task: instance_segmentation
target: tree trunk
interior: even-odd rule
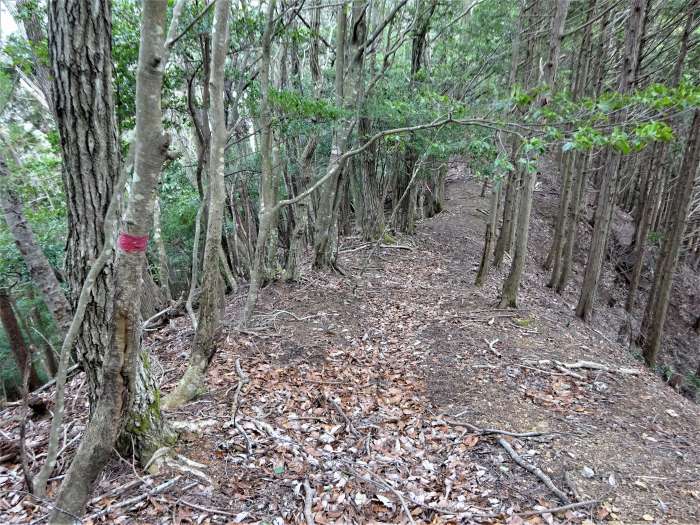
[[[170,140],[162,132],[161,89],[166,56],[164,29],[168,0],[148,0],[143,6],[136,93],[135,172],[131,185],[123,229],[119,237],[115,267],[113,314],[108,351],[103,353],[101,389],[79,447],[62,483],[51,519],[51,523],[73,523],[72,515],[82,514],[94,483],[108,460],[122,430],[129,434],[124,440],[133,442],[134,454],[146,462],[156,450],[172,440],[160,410],[160,395],[151,375],[146,353],[141,347],[140,292],[148,233],[152,225],[156,189]],[[97,34],[107,39],[101,59],[110,64],[110,15],[108,3],[101,4],[104,11],[98,12],[86,5],[65,6],[54,3],[49,11],[56,40],[53,47],[57,53],[62,49],[58,43],[73,30],[66,15],[75,8],[92,29],[99,24],[104,33]],[[108,128],[97,140],[109,143],[116,134]],[[103,120],[113,113],[113,106],[106,105]],[[111,84],[106,84],[102,97],[111,95]],[[68,64],[75,66],[69,58]]]
[[[514,224],[516,217],[515,211],[516,205],[516,200],[519,189],[520,181],[520,170],[515,170],[509,175],[506,184],[505,196],[503,208],[503,219],[494,254],[494,266],[498,268],[502,263],[506,253],[510,252],[515,229]]]
[[[319,203],[314,238],[314,267],[318,269],[326,269],[335,267],[337,240],[337,217],[341,196],[342,181],[344,164],[339,166],[339,160],[345,151],[347,144],[346,129],[334,129],[328,168],[332,175],[323,185],[320,191]],[[338,6],[336,34],[335,73],[335,93],[336,103],[340,106],[345,104],[345,66],[347,23],[346,5]],[[352,129],[352,119],[346,119],[344,128]]]
[[[517,308],[517,297],[521,278],[526,261],[529,226],[532,204],[532,196],[536,179],[536,173],[530,173],[526,167],[521,174],[521,193],[522,197],[518,209],[516,239],[515,249],[510,271],[503,285],[499,306],[503,308],[507,307]]]
[[[517,295],[527,256],[527,243],[534,188],[537,174],[531,166],[526,166],[522,171],[521,196],[519,205],[515,249],[509,275],[504,283],[500,302],[501,306],[515,307],[517,303]],[[555,86],[555,79],[559,63],[559,58],[565,23],[569,7],[570,0],[557,0],[554,14],[552,18],[548,55],[548,59],[543,68],[545,83],[552,92]],[[545,105],[546,100],[541,94],[536,102],[537,107]]]
[[[608,156],[608,160],[598,196],[598,203],[596,208],[594,229],[589,250],[584,279],[576,311],[577,316],[586,320],[590,319],[595,301],[595,297],[606,251],[610,224],[615,204],[615,198],[618,184],[621,155],[618,151],[612,151]],[[630,14],[628,19],[625,40],[625,48],[620,72],[619,91],[626,94],[633,86],[635,82],[643,35],[643,31],[647,0],[630,0]]]
[[[0,202],[8,228],[11,232],[20,253],[26,265],[33,282],[42,294],[42,298],[58,327],[59,333],[65,336],[71,321],[70,307],[55,273],[43,251],[36,241],[31,227],[24,216],[21,202],[19,197],[10,185],[9,167],[0,153]]]
[[[12,306],[12,302],[6,289],[0,287],[0,320],[6,333],[9,345],[14,357],[20,376],[28,365],[29,360],[29,386],[30,390],[34,390],[42,385],[33,362],[30,349],[26,344]]]
[[[591,154],[582,156],[582,165],[575,168],[574,178],[575,177],[573,194],[568,211],[568,218],[565,224],[565,238],[558,279],[556,285],[556,290],[560,295],[564,291],[568,282],[573,262],[573,253],[576,245],[576,241],[579,218],[581,211],[585,206],[586,197],[585,193],[587,173],[590,162]]]
[[[226,56],[228,48],[228,23],[230,0],[219,0],[215,8],[212,35],[211,71],[209,92],[211,97],[209,117],[211,135],[210,154],[208,165],[209,172],[207,229],[203,261],[203,274],[198,321],[188,368],[175,389],[165,400],[165,406],[169,408],[180,406],[197,395],[203,385],[206,371],[215,353],[215,339],[219,333],[224,296],[224,288],[219,267],[225,194],[224,175],[224,162],[226,139],[226,125],[224,107],[224,73]]]
[[[104,243],[105,216],[120,169],[116,118],[114,109],[111,43],[111,11],[109,2],[101,3],[98,8],[86,0],[52,0],[49,4],[49,45],[53,74],[53,94],[63,159],[63,179],[67,203],[68,231],[65,265],[71,305],[75,310],[81,289],[93,262],[101,251]],[[113,260],[111,259],[96,280],[77,341],[79,361],[86,374],[91,413],[102,388],[102,364],[112,336],[113,302]]]
[[[562,175],[558,213],[555,219],[553,240],[546,260],[544,266],[544,270],[552,269],[552,274],[548,286],[553,287],[558,277],[560,260],[563,248],[563,233],[565,229],[568,209],[570,201],[572,188],[572,173],[574,168],[575,156],[575,152],[563,152],[562,155],[561,171]]]
[[[170,286],[169,265],[164,243],[162,237],[160,215],[161,217],[160,199],[156,199],[154,210],[154,218],[153,235],[158,257],[158,276],[160,289],[164,299],[169,302],[172,301],[172,294]]]
[[[656,267],[654,291],[650,296],[645,315],[646,321],[642,325],[647,327],[644,339],[643,353],[645,361],[650,367],[654,366],[661,343],[665,321],[669,303],[673,279],[678,261],[687,222],[688,213],[693,191],[694,180],[700,163],[700,109],[695,109],[693,121],[689,131],[687,144],[677,183],[674,192],[674,204],[670,219],[670,223]]]
[[[490,197],[490,212],[488,221],[486,225],[484,248],[475,282],[475,286],[482,286],[490,270],[491,254],[493,247],[494,237],[498,219],[501,189],[502,181],[499,179],[493,181]]]

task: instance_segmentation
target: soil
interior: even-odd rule
[[[246,332],[235,329],[245,290],[229,301],[226,311],[226,329],[209,373],[207,393],[167,417],[188,422],[190,429],[182,434],[176,452],[190,461],[187,467],[165,469],[126,491],[118,489],[144,475],[126,458],[114,461],[103,476],[88,511],[97,520],[131,523],[473,523],[700,523],[700,407],[670,388],[616,340],[623,318],[615,308],[599,307],[593,323],[586,324],[574,317],[575,283],[561,297],[544,286],[548,276],[541,266],[549,243],[556,198],[546,177],[537,188],[528,262],[517,311],[495,307],[506,268],[495,269],[482,289],[473,285],[481,251],[487,198],[480,198],[481,187],[458,162],[451,167],[445,212],[420,222],[417,234],[377,248],[350,237],[341,248],[339,265],[345,275],[305,272],[303,283],[274,283],[263,290],[256,317]],[[158,362],[164,391],[172,388],[184,369],[192,335],[187,318],[178,318],[146,340]],[[41,519],[47,510],[22,494],[21,469],[13,462],[0,467],[3,522]],[[545,512],[565,504],[540,478],[516,464],[499,437],[523,460],[540,468],[571,502],[596,501],[559,512]],[[67,405],[74,415],[81,414],[80,377],[74,378]],[[1,415],[6,436],[17,434],[17,408],[9,407]],[[140,494],[147,497],[98,516],[94,514]],[[537,436],[515,437],[479,431],[488,428]],[[38,437],[49,426],[45,420],[29,424]],[[585,360],[606,369],[565,368]],[[586,253],[579,253],[574,279],[580,278]],[[80,419],[66,433],[67,442],[82,429]],[[176,482],[161,492],[152,488],[179,475]],[[235,371],[238,359],[244,376]]]

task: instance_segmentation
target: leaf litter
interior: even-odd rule
[[[627,475],[623,465],[600,465],[601,458],[583,453],[603,417],[622,427],[630,423],[616,414],[615,394],[637,379],[602,371],[560,369],[551,363],[580,359],[580,334],[551,338],[546,311],[534,304],[513,314],[488,306],[495,290],[474,291],[471,285],[470,257],[444,248],[462,242],[462,250],[478,245],[478,227],[467,216],[467,241],[459,231],[478,190],[458,182],[451,191],[465,192],[450,203],[448,213],[423,224],[418,238],[400,240],[401,245],[416,244],[414,251],[379,248],[370,263],[351,237],[340,261],[348,276],[307,273],[305,281],[297,284],[275,283],[264,290],[255,326],[248,333],[234,330],[243,297],[229,299],[226,329],[208,375],[208,392],[182,409],[168,413],[168,419],[181,422],[177,453],[204,467],[207,480],[178,472],[142,473],[130,458],[115,459],[107,468],[90,503],[85,523],[466,523],[546,524],[654,521],[671,523],[666,497],[636,513],[629,510],[630,494],[614,495],[626,487],[646,496],[659,485],[650,477]],[[182,317],[147,337],[165,389],[173,386],[183,370],[193,331]],[[0,467],[1,509],[4,523],[42,523],[49,507],[26,496],[18,463],[10,458]],[[51,489],[55,491],[85,425],[86,403],[80,375],[69,384],[64,447]],[[548,511],[566,506],[535,476],[520,467],[498,442],[500,438],[526,464],[539,468],[574,501],[596,500],[596,504]],[[638,435],[654,439],[654,446],[677,447],[678,438],[658,421]],[[30,447],[39,461],[48,431],[48,418],[30,422]],[[19,409],[7,406],[1,415],[3,437],[10,441],[17,433]],[[687,501],[700,501],[691,468],[675,490]],[[686,421],[687,406],[671,403],[667,415],[680,423]],[[247,379],[236,402],[238,360]],[[534,436],[516,437],[483,430],[489,426],[515,434],[533,431]],[[595,473],[581,488],[579,473],[584,466]],[[531,358],[554,360],[548,365],[528,364]],[[561,470],[576,463],[571,481]]]

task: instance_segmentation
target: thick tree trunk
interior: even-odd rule
[[[294,211],[295,220],[290,239],[290,246],[288,251],[284,274],[285,280],[294,281],[299,278],[301,258],[307,244],[307,233],[309,222],[309,208],[311,204],[311,198],[307,197],[302,199],[294,205]],[[313,156],[319,141],[316,136],[310,136],[307,141],[305,148],[301,156],[301,183],[298,192],[304,191],[312,179],[313,173]]]
[[[65,336],[71,321],[71,313],[69,304],[54,271],[43,251],[37,243],[30,225],[25,218],[23,213],[22,204],[19,197],[11,187],[9,169],[5,159],[0,155],[0,206],[3,211],[5,220],[26,265],[33,282],[42,294],[42,298],[58,327],[60,333]]]
[[[377,162],[378,145],[372,144],[357,162],[360,172],[362,194],[360,198],[362,202],[360,222],[360,227],[363,239],[369,241],[377,240],[384,232],[385,227],[384,206],[385,191],[382,185],[382,181],[376,168]],[[370,120],[364,117],[359,120],[358,134],[366,139],[370,133]]]
[[[83,512],[93,485],[110,456],[120,433],[125,430],[128,435],[124,440],[133,443],[134,454],[146,462],[156,450],[172,440],[160,410],[160,395],[151,375],[146,353],[141,348],[141,322],[139,311],[147,236],[152,224],[155,195],[162,165],[166,157],[169,140],[162,132],[160,96],[166,56],[164,27],[168,0],[149,0],[143,6],[136,95],[135,172],[132,182],[115,264],[113,315],[108,350],[102,356],[100,392],[81,443],[61,485],[51,523],[71,523],[74,516]],[[109,53],[110,17],[108,4],[103,4],[104,11],[97,12],[86,5],[62,6],[53,4],[50,16],[55,34],[66,36],[72,29],[66,16],[74,7],[84,18],[86,25],[100,23],[107,39],[102,58],[109,64],[111,57]],[[107,142],[115,134],[108,127],[98,139]],[[103,118],[113,114],[113,106],[106,105]],[[111,84],[107,84],[102,97],[111,94]],[[75,66],[69,58],[68,63]]]
[[[52,66],[54,103],[63,156],[63,179],[67,203],[68,233],[65,265],[72,309],[76,307],[80,291],[92,264],[102,250],[106,213],[120,168],[116,120],[112,87],[111,22],[110,2],[103,2],[96,6],[86,0],[51,0],[49,4],[49,48]],[[113,302],[113,261],[109,261],[96,280],[77,341],[79,361],[86,374],[91,411],[102,389],[102,364],[112,336]]]

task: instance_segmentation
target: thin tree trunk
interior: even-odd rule
[[[598,196],[598,203],[596,208],[594,229],[589,250],[582,288],[576,310],[576,315],[585,320],[590,319],[595,301],[595,297],[602,268],[607,244],[610,225],[615,204],[615,196],[618,185],[621,158],[621,154],[613,150],[608,156],[608,160]],[[647,0],[630,0],[630,14],[628,18],[625,40],[625,48],[620,73],[619,92],[626,93],[634,86],[643,37],[644,19],[646,10]]]
[[[262,93],[260,125],[262,138],[261,151],[261,163],[262,167],[261,186],[260,221],[253,264],[251,268],[250,285],[240,324],[245,326],[253,314],[262,280],[266,249],[270,230],[272,226],[275,211],[273,177],[273,145],[271,108],[269,98],[271,89],[270,78],[271,54],[271,42],[274,29],[274,13],[276,1],[271,0],[268,8],[266,25],[262,40],[262,57],[260,69],[261,95]]]
[[[527,243],[534,188],[537,174],[529,165],[522,170],[521,196],[519,205],[517,227],[517,238],[510,272],[503,286],[500,303],[502,306],[515,307],[517,303],[517,296],[527,256]],[[555,85],[555,80],[559,62],[559,58],[565,23],[569,7],[569,0],[557,0],[554,14],[552,18],[549,46],[548,59],[543,69],[545,83],[553,92]],[[537,106],[541,106],[547,103],[541,94],[536,102]]]
[[[669,304],[673,279],[682,245],[693,188],[695,178],[700,162],[700,109],[695,109],[694,116],[688,135],[688,139],[683,160],[674,192],[674,205],[670,219],[670,223],[656,267],[654,291],[650,296],[643,324],[647,329],[644,335],[643,355],[646,362],[652,368],[655,364],[657,355],[660,348],[666,316]]]
[[[488,221],[486,225],[484,248],[475,282],[475,286],[482,286],[490,270],[491,254],[493,247],[494,238],[499,214],[499,206],[502,183],[500,179],[493,181],[490,196],[490,212]]]
[[[164,405],[170,409],[181,405],[195,396],[203,386],[206,371],[215,353],[215,338],[218,336],[223,308],[224,290],[219,264],[220,260],[224,202],[225,198],[224,169],[224,162],[226,139],[226,124],[224,106],[224,74],[226,57],[228,49],[228,24],[230,0],[219,0],[215,7],[212,35],[211,70],[209,81],[210,104],[209,115],[209,126],[211,134],[208,185],[208,208],[207,229],[203,260],[203,274],[198,321],[192,350],[187,370],[175,389],[167,396]]]
[[[31,391],[42,385],[33,362],[29,362],[31,359],[31,353],[26,344],[14,311],[12,307],[12,302],[6,289],[0,287],[0,320],[4,329],[18,369],[21,375],[27,366],[29,367],[29,387]]]
[[[160,411],[159,392],[143,361],[148,357],[141,347],[141,320],[139,316],[140,289],[148,233],[152,225],[156,189],[170,140],[162,131],[161,91],[166,55],[164,31],[168,0],[148,0],[143,5],[136,96],[135,172],[132,182],[115,264],[114,315],[109,350],[104,356],[101,391],[80,445],[62,483],[50,521],[54,523],[71,523],[74,515],[82,514],[94,483],[110,456],[120,430],[124,429],[135,438],[134,453],[145,462],[159,448],[172,440]],[[68,22],[59,18],[66,13],[56,12],[59,25]],[[108,6],[104,22],[110,24]]]
[[[71,318],[70,306],[53,269],[43,251],[36,241],[31,227],[24,216],[22,205],[19,197],[11,187],[9,169],[5,159],[0,155],[0,206],[3,211],[5,220],[26,265],[33,282],[42,294],[42,298],[59,329],[59,333],[63,336],[67,333]]]
[[[575,178],[573,194],[568,211],[569,217],[565,224],[566,231],[559,276],[556,285],[556,290],[560,295],[564,291],[568,282],[573,262],[573,255],[576,244],[577,232],[580,214],[585,205],[586,198],[585,193],[587,174],[588,168],[590,164],[591,154],[589,153],[582,158],[582,165],[574,173]]]
[[[154,208],[154,217],[153,236],[158,254],[158,273],[160,289],[165,300],[169,302],[172,301],[172,294],[170,286],[169,267],[167,253],[165,249],[165,245],[162,238],[161,223],[160,218],[161,214],[160,199],[157,197]]]
[[[344,163],[339,169],[334,169],[345,150],[347,145],[346,129],[334,129],[328,168],[333,174],[324,184],[321,189],[314,238],[314,267],[318,269],[334,268],[335,262],[337,239],[337,214],[340,201]],[[335,67],[335,91],[336,105],[345,106],[345,66],[347,23],[346,5],[340,5],[337,12]],[[352,119],[346,119],[344,128],[351,129],[352,125]]]

